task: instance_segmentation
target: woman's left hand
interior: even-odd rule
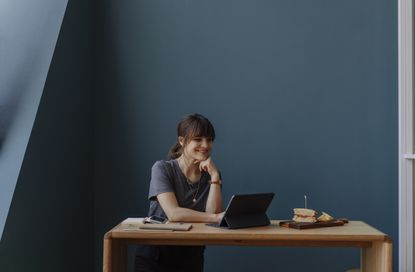
[[[217,168],[213,162],[213,161],[210,156],[208,159],[199,162],[199,170],[202,171],[207,171],[211,177],[211,180],[216,181],[220,179],[219,174],[219,172]]]

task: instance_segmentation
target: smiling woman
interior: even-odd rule
[[[149,193],[150,206],[148,216],[154,216],[167,217],[170,221],[191,222],[218,222],[222,219],[223,213],[220,173],[211,156],[215,134],[214,128],[208,119],[199,114],[193,114],[185,117],[177,126],[178,142],[170,149],[168,161],[156,161],[152,169]],[[203,271],[204,255],[204,247],[200,246],[138,246],[135,265],[135,271]]]

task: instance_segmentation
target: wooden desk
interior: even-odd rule
[[[180,232],[182,231],[126,230],[126,225],[120,224],[105,234],[104,239],[103,272],[116,272],[127,271],[127,245],[132,244],[175,245],[212,245],[235,246],[271,246],[294,247],[361,247],[361,268],[363,272],[392,272],[392,241],[388,236],[365,223],[360,221],[351,221],[344,226],[304,230],[288,229],[278,225],[279,221],[273,220],[270,226],[243,229],[231,230],[209,227],[202,223],[192,223],[193,227],[190,231]]]

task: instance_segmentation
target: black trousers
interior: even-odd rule
[[[204,260],[204,247],[196,246],[141,246],[137,248],[137,253],[135,259],[135,272],[203,272]]]

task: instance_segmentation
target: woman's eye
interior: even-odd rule
[[[211,138],[193,138],[193,140],[197,142],[202,142],[200,141],[206,140],[208,142],[213,142],[213,139]]]

